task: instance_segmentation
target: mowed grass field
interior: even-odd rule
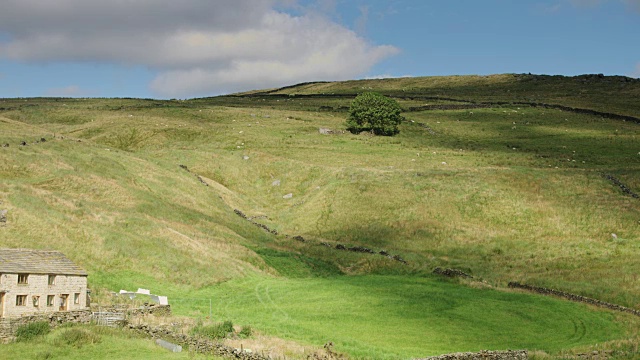
[[[640,192],[639,124],[556,110],[505,105],[486,109],[408,112],[400,134],[391,138],[348,134],[321,135],[318,128],[344,129],[345,112],[321,109],[324,99],[292,99],[226,97],[185,101],[118,99],[9,99],[0,101],[0,146],[0,173],[0,208],[9,209],[7,225],[0,228],[0,246],[58,249],[88,270],[98,301],[108,301],[107,292],[142,287],[169,296],[176,314],[207,317],[211,298],[214,318],[252,325],[257,331],[316,347],[333,340],[337,350],[360,358],[406,358],[466,350],[517,348],[540,349],[551,353],[621,339],[635,338],[635,319],[553,299],[496,290],[515,280],[555,288],[638,308],[640,203],[602,175],[614,176],[635,192]],[[478,282],[439,281],[430,274],[434,266],[456,267],[474,275]],[[319,242],[384,250],[408,260],[408,265],[377,255],[337,251]],[[233,213],[234,208],[281,233],[274,237]],[[348,98],[325,101],[335,110],[348,104]],[[472,86],[461,89],[453,81],[446,92],[472,93]],[[632,100],[622,113],[633,115],[637,110]],[[521,84],[500,84],[517,92]],[[307,242],[291,239],[301,234]],[[482,97],[482,85],[474,89]]]
[[[629,336],[623,324],[616,322],[617,314],[599,312],[565,301],[526,294],[501,292],[490,289],[472,288],[439,279],[401,276],[375,276],[367,275],[323,278],[248,278],[229,282],[191,294],[192,298],[177,299],[176,304],[190,308],[185,315],[206,317],[209,311],[207,298],[212,299],[214,319],[232,319],[285,339],[301,340],[305,343],[319,345],[332,340],[336,348],[357,358],[368,359],[408,359],[457,351],[479,351],[485,349],[539,349],[554,354],[564,349],[591,345]]]

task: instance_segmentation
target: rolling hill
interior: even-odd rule
[[[573,77],[504,74],[485,77],[471,76],[410,78],[302,84],[279,89],[192,100],[31,98],[0,100],[0,182],[0,209],[8,209],[6,225],[0,227],[0,246],[59,249],[88,271],[96,301],[110,301],[110,291],[143,287],[168,296],[176,314],[195,317],[233,318],[269,335],[315,347],[332,340],[339,351],[361,358],[408,358],[465,350],[523,348],[555,354],[605,343],[637,340],[634,317],[506,289],[510,280],[554,288],[639,309],[640,201],[640,147],[640,80],[592,75]],[[349,101],[361,91],[376,91],[399,100],[407,120],[396,137],[377,137],[343,132]],[[475,276],[472,280],[443,279],[431,273],[437,267],[455,268]],[[327,136],[318,129],[332,129]]]

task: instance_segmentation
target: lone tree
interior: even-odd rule
[[[352,101],[349,112],[349,117],[346,122],[347,129],[353,133],[358,133],[364,131],[371,131],[377,135],[393,136],[399,132],[398,125],[405,119],[400,115],[401,109],[397,102],[380,94],[372,92],[367,92],[359,95]]]

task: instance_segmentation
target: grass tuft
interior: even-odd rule
[[[33,340],[33,339],[47,335],[51,330],[49,322],[45,321],[36,321],[38,322],[33,322],[20,326],[16,330],[16,341],[20,342]]]
[[[210,339],[217,340],[223,339],[229,336],[234,334],[233,323],[228,320],[220,323],[216,323],[208,325],[198,324],[190,330],[192,335],[206,337]]]
[[[86,345],[92,344],[96,344],[100,343],[101,339],[100,335],[98,333],[90,331],[87,329],[77,327],[73,327],[60,332],[53,342],[57,345],[62,345],[71,346],[76,348],[80,348]]]

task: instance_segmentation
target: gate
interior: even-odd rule
[[[97,312],[92,312],[92,320],[96,325],[103,326],[116,327],[124,322],[125,318],[125,312],[101,311]]]

